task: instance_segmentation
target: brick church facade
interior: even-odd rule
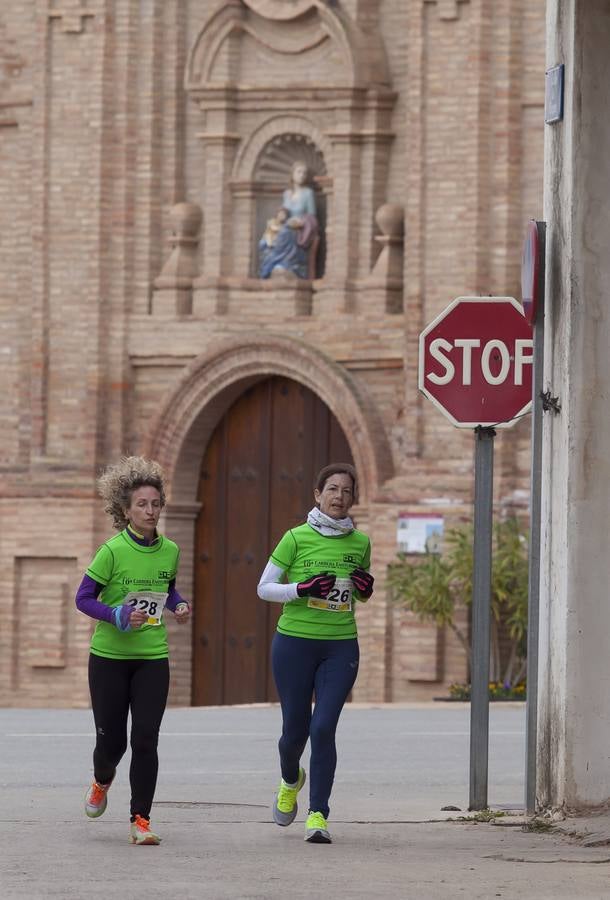
[[[314,470],[336,457],[353,459],[362,484],[354,518],[371,537],[377,592],[359,616],[362,662],[355,701],[427,700],[466,676],[464,655],[453,637],[392,605],[384,589],[385,569],[396,553],[398,517],[435,514],[449,527],[472,513],[473,435],[453,428],[417,391],[418,332],[457,295],[518,295],[522,233],[527,218],[542,218],[544,3],[500,0],[23,0],[0,9],[0,230],[1,318],[0,557],[5,580],[0,603],[0,705],[85,705],[88,701],[86,670],[91,622],[74,610],[74,591],[97,546],[111,534],[94,489],[97,472],[125,452],[158,458],[168,474],[169,496],[162,529],[182,546],[179,590],[195,602],[191,633],[170,626],[174,703],[183,705],[274,700],[267,655],[275,611],[256,598],[255,585],[274,541],[308,511]],[[258,242],[298,162],[305,162],[316,197],[320,229],[307,278],[258,278]],[[498,511],[527,508],[530,427],[527,419],[496,438],[495,496]]]

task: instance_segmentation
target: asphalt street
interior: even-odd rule
[[[511,814],[497,827],[468,819],[469,706],[460,704],[347,706],[338,730],[338,767],[329,820],[333,845],[308,845],[303,840],[307,800],[305,788],[296,823],[284,830],[271,823],[270,806],[279,776],[276,746],[281,721],[277,706],[171,709],[166,712],[160,743],[160,774],[151,823],[164,839],[160,847],[134,847],[128,844],[128,752],[110,792],[108,810],[99,820],[88,820],[83,813],[83,796],[91,778],[92,718],[89,710],[0,710],[0,841],[0,897],[5,898],[72,898],[145,896],[149,898],[358,898],[401,897],[416,900],[439,897],[514,898],[605,898],[610,895],[610,852],[607,847],[588,848],[560,834],[525,833]],[[489,802],[513,813],[522,805],[524,766],[524,707],[518,703],[491,705]],[[442,811],[442,806],[457,806],[459,811]]]

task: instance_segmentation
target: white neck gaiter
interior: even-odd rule
[[[322,535],[332,537],[351,533],[354,529],[354,525],[352,519],[348,517],[340,519],[334,519],[321,512],[318,507],[314,507],[308,514],[307,519],[307,523]]]

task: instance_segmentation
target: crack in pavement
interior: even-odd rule
[[[501,854],[495,854],[491,855],[486,855],[482,858],[498,861],[538,864],[552,864],[559,863],[592,865],[590,864],[606,864],[610,863],[610,857],[601,859],[571,859],[567,858],[547,859],[529,859],[522,857],[505,856]]]

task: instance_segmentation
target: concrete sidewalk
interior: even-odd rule
[[[414,898],[560,898],[605,900],[610,894],[610,846],[590,846],[561,832],[524,832],[516,815],[499,818],[497,824],[477,823],[468,818],[468,707],[456,704],[424,705],[345,708],[338,737],[339,763],[330,819],[333,845],[308,845],[302,840],[307,797],[302,795],[300,815],[290,828],[281,829],[271,823],[269,806],[277,783],[276,743],[279,732],[279,710],[275,706],[168,710],[160,745],[161,768],[152,824],[163,836],[162,846],[137,848],[127,844],[128,758],[122,762],[104,817],[90,822],[82,811],[83,795],[91,774],[92,720],[89,710],[0,710],[0,839],[0,897],[4,898],[185,898]],[[524,711],[520,704],[492,706],[490,748],[490,804],[519,805],[523,792]],[[603,818],[558,823],[564,831],[594,832],[601,841],[609,822]],[[460,811],[442,812],[445,805],[459,806]]]

